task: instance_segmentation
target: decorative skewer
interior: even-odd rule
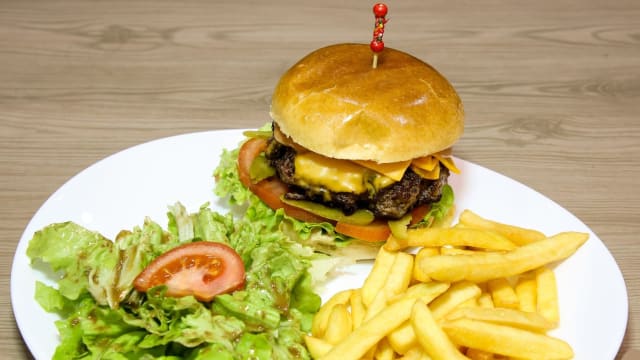
[[[373,52],[373,61],[372,66],[374,69],[377,68],[378,54],[383,51],[384,47],[383,37],[385,24],[388,21],[385,17],[388,11],[388,9],[386,5],[382,3],[376,3],[373,8],[373,12],[375,16],[375,21],[373,33],[373,39],[370,44],[370,47]]]

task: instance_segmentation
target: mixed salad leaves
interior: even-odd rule
[[[59,277],[57,288],[38,282],[36,286],[36,299],[45,310],[59,313],[62,319],[56,322],[61,340],[53,359],[268,359],[309,358],[301,336],[310,329],[312,317],[320,305],[320,298],[312,289],[311,263],[320,256],[309,247],[300,245],[291,234],[281,230],[282,215],[272,211],[265,213],[258,207],[250,208],[246,217],[236,220],[230,215],[221,215],[204,206],[196,213],[187,214],[183,205],[177,204],[168,211],[169,222],[166,230],[148,218],[141,227],[119,233],[114,241],[71,222],[52,224],[37,232],[29,244],[27,254],[32,260],[47,263]],[[136,291],[133,287],[134,278],[155,258],[185,242],[214,241],[226,243],[235,249],[242,259],[246,270],[246,286],[232,293],[216,296],[212,302],[201,302],[192,296],[166,297],[167,286],[157,286],[144,293]]]
[[[330,271],[338,266],[374,257],[378,247],[374,244],[354,241],[336,232],[331,223],[310,223],[299,221],[285,215],[282,209],[274,211],[240,183],[237,168],[238,149],[224,151],[214,174],[216,181],[215,194],[227,200],[236,211],[221,215],[205,204],[191,214],[179,202],[169,208],[166,228],[148,218],[138,227],[120,232],[113,240],[72,222],[52,224],[35,233],[28,246],[27,255],[38,269],[50,269],[55,275],[56,287],[38,281],[35,296],[37,301],[46,311],[58,313],[61,319],[55,323],[60,335],[60,342],[52,359],[309,359],[310,355],[304,345],[303,335],[309,332],[313,316],[322,303],[316,291]],[[223,243],[234,249],[244,265],[245,277],[244,287],[232,292],[215,296],[212,301],[201,301],[192,295],[167,297],[168,285],[158,285],[141,292],[133,286],[137,276],[160,256],[185,244],[211,242]],[[432,208],[425,221],[433,222],[444,216],[453,202],[453,193],[446,190],[440,203]]]

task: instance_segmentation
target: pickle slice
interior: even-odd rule
[[[257,183],[264,179],[268,178],[276,174],[276,170],[270,166],[269,162],[266,158],[264,153],[260,153],[253,161],[250,166],[249,173],[250,178],[253,184]]]
[[[409,225],[412,218],[411,213],[409,213],[397,220],[392,220],[388,221],[389,227],[393,236],[398,239],[406,239],[408,236],[407,230]]]
[[[271,130],[248,130],[243,132],[243,136],[250,138],[261,138],[266,139],[270,138],[273,134]]]
[[[350,215],[345,215],[341,210],[328,207],[327,206],[309,201],[286,199],[283,195],[280,200],[286,204],[302,209],[306,211],[325,218],[328,219],[340,222],[358,225],[366,225],[370,223],[375,219],[374,215],[371,211],[364,209],[359,209]]]

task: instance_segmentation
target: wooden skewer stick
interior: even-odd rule
[[[387,13],[388,9],[386,5],[382,3],[379,3],[373,6],[373,12],[375,16],[375,21],[373,35],[373,39],[370,44],[370,47],[373,52],[373,59],[372,68],[377,68],[378,58],[378,53],[382,52],[384,48],[384,43],[382,39],[384,32],[384,27],[387,21],[385,17]]]

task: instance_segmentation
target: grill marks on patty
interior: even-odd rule
[[[443,187],[447,182],[449,170],[440,164],[440,177],[436,180],[423,179],[409,168],[401,180],[374,193],[357,194],[344,192],[333,192],[321,186],[300,187],[295,180],[295,161],[296,151],[292,148],[282,144],[271,137],[265,154],[270,163],[276,170],[278,177],[290,186],[290,191],[285,196],[290,199],[307,200],[322,203],[331,207],[340,209],[347,215],[351,214],[360,208],[372,210],[376,217],[394,219],[398,219],[417,206],[436,202],[440,199]]]

